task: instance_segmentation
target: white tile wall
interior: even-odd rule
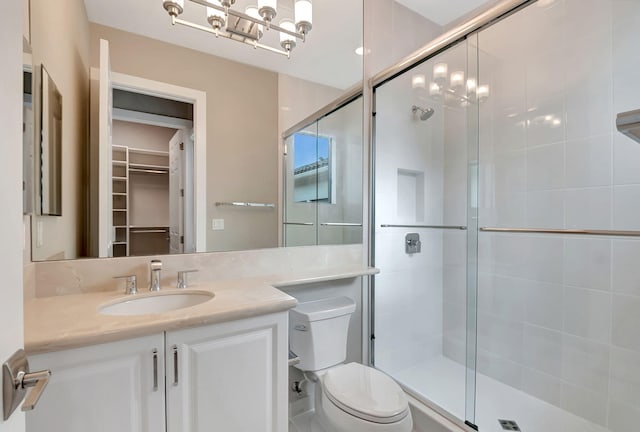
[[[631,0],[557,0],[525,9],[480,34],[480,74],[490,81],[492,96],[480,109],[480,226],[640,230],[640,145],[614,130],[617,112],[640,108],[638,38],[640,34],[640,2]],[[636,431],[640,405],[640,312],[640,239],[481,233],[478,331],[479,371],[613,431]],[[458,361],[464,358],[454,349],[463,333],[445,332],[445,354]],[[449,317],[461,313],[453,306],[460,294],[445,294],[445,331]],[[445,281],[455,281],[455,276],[445,273]],[[477,399],[492,397],[479,391]]]
[[[636,0],[554,0],[533,5],[480,33],[480,77],[490,85],[491,96],[480,108],[479,226],[640,230],[640,145],[614,130],[616,113],[640,108],[638,37],[640,33],[640,3]],[[479,245],[478,322],[478,371],[614,432],[636,430],[640,407],[640,312],[640,239],[481,233]],[[396,350],[382,351],[377,360],[399,369],[415,364],[401,356],[427,352],[408,349],[406,345],[421,340],[437,341],[437,332],[442,331],[442,354],[460,363],[465,363],[466,320],[466,237],[447,232],[436,242],[437,248],[423,242],[425,253],[418,259],[408,259],[401,250],[402,232],[376,232],[376,258],[383,271],[377,282],[377,302],[388,308],[378,316],[378,347],[381,337]],[[444,120],[438,111],[429,124],[437,123],[439,129],[413,124],[406,114],[413,97],[406,93],[410,83],[404,81],[385,101],[378,92],[377,145],[376,223],[388,223],[395,216],[396,168],[424,170],[426,183],[425,222],[466,224],[466,191],[466,153],[455,145],[466,121],[448,112]],[[428,290],[414,293],[420,301],[408,305],[406,289],[397,284],[411,283],[420,266],[433,272],[419,276],[443,285],[440,295]],[[420,333],[402,334],[403,325],[416,324],[420,314],[439,315],[421,303],[429,297],[434,305],[442,305],[442,328],[429,321]],[[387,136],[381,135],[381,107],[388,107]],[[379,47],[391,39],[381,30]],[[479,388],[478,400],[491,398]],[[380,8],[378,18],[391,10]]]

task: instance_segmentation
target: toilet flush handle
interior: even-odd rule
[[[308,329],[306,325],[302,324],[299,324],[294,326],[294,330],[298,331],[302,331],[304,332],[308,331]]]

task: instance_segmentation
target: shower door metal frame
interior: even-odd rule
[[[376,201],[375,197],[376,125],[376,89],[385,83],[399,76],[463,41],[478,33],[483,29],[492,25],[528,6],[538,1],[536,0],[503,0],[485,11],[454,28],[435,39],[419,50],[411,54],[399,62],[380,72],[367,81],[366,93],[367,99],[371,101],[369,121],[370,153],[369,151],[369,265],[375,267],[375,207]],[[477,426],[472,422],[457,417],[446,410],[401,384],[403,390],[422,403],[455,424],[465,429],[472,430],[478,430]],[[375,277],[373,274],[370,278],[369,309],[369,327],[370,331],[369,356],[369,364],[375,368]],[[476,267],[474,280],[476,293],[469,304],[469,297],[466,305],[475,304],[475,309],[470,317],[467,309],[467,318],[477,319],[477,238],[479,231],[477,215],[475,217],[468,212],[468,237],[473,230],[476,237],[475,249],[476,254],[474,263]],[[465,394],[465,418],[467,414],[469,401],[473,400],[473,417],[475,422],[475,405],[476,395],[474,378],[473,386],[466,384],[466,393],[472,387],[472,394]],[[473,366],[477,366],[477,340],[472,343]],[[467,257],[469,261],[469,244],[467,250]],[[469,340],[465,347],[470,348]],[[479,63],[476,58],[476,70]],[[466,353],[468,361],[470,353]],[[469,285],[466,292],[469,293]]]

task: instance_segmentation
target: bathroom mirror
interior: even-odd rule
[[[96,231],[96,207],[105,202],[92,187],[100,173],[94,146],[99,133],[99,120],[100,40],[107,40],[111,77],[116,83],[122,76],[134,82],[159,83],[203,93],[206,98],[205,135],[198,137],[206,147],[206,158],[193,160],[203,165],[204,180],[198,179],[196,189],[204,190],[202,217],[196,221],[195,243],[202,245],[194,251],[219,251],[282,247],[285,161],[282,133],[338,99],[362,80],[362,57],[355,52],[362,44],[362,0],[313,2],[313,30],[292,50],[290,58],[185,26],[173,25],[162,1],[124,0],[64,0],[57,2],[31,0],[31,35],[34,65],[43,65],[54,80],[62,100],[60,171],[59,209],[32,215],[32,257],[33,261],[111,256],[171,253],[169,216],[161,220],[150,218],[163,212],[171,212],[170,198],[160,201],[151,195],[130,208],[132,213],[142,207],[149,216],[142,223],[132,214],[122,222],[111,220],[110,242],[129,245],[112,248],[111,252],[101,252]],[[114,120],[109,131],[114,149],[126,147],[137,165],[170,166],[154,156],[168,155],[168,148],[160,150],[149,144],[152,136],[161,137],[166,146],[178,129],[188,129],[188,121],[198,122],[198,109],[192,113],[194,120],[178,118],[178,125],[155,124],[145,112],[143,121],[123,118],[114,105],[108,105]],[[125,194],[141,196],[142,189],[157,193],[169,183],[167,175],[137,173],[125,177],[139,180],[137,184],[111,186],[111,206]],[[205,8],[187,0],[180,18],[209,28]],[[362,235],[317,236],[315,244],[328,244],[362,242]],[[277,22],[294,16],[295,0],[279,0]],[[264,30],[263,44],[282,49],[276,32]],[[362,183],[346,181],[333,187],[337,194],[349,186],[360,196]],[[251,1],[237,0],[233,8],[243,13]],[[335,139],[336,155],[353,155],[353,149],[340,153],[341,139]],[[336,161],[336,166],[362,164],[360,153],[357,161]],[[144,124],[146,132],[134,132],[132,124]],[[154,238],[137,247],[133,238]],[[350,212],[357,215],[356,204],[350,204]],[[362,128],[362,116],[358,116],[356,128]],[[112,162],[122,155],[111,152]],[[127,90],[131,88],[116,85],[114,89]],[[326,222],[354,222],[339,219]]]

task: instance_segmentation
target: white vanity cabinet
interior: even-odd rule
[[[32,370],[48,369],[52,371],[50,381],[35,409],[26,415],[26,430],[30,432],[103,432],[123,431],[132,432],[157,432],[165,429],[164,361],[164,334],[150,336],[117,342],[30,356],[30,366]]]
[[[130,340],[30,356],[32,370],[50,369],[52,373],[50,382],[35,410],[27,414],[27,432],[206,432],[213,431],[236,432],[287,432],[287,393],[288,371],[287,312],[271,314],[217,324],[174,331]]]
[[[196,432],[213,431],[236,432],[287,432],[287,395],[288,369],[287,312],[204,327],[188,329],[166,333],[167,378],[166,376],[168,432]]]

